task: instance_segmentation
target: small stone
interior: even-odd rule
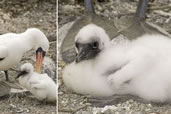
[[[25,111],[21,108],[18,108],[16,111],[16,113],[21,113]]]

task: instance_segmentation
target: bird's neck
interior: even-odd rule
[[[28,51],[34,48],[35,48],[37,42],[37,38],[36,38],[31,35],[25,34],[27,33],[23,33],[20,35],[22,35],[21,39],[23,43],[24,46],[23,47],[24,49],[22,50]]]

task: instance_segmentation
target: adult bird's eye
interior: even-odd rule
[[[98,42],[93,42],[93,48],[95,48],[93,49],[98,48],[99,44]]]
[[[0,61],[4,60],[4,58],[0,58]]]
[[[75,44],[76,48],[78,48],[79,44],[77,41]]]

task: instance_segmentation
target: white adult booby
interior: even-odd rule
[[[13,33],[9,33],[1,35],[0,36],[0,69],[1,71],[5,71],[6,76],[6,80],[8,80],[8,75],[7,70],[17,64],[21,59],[23,55],[23,54],[32,49],[36,50],[36,71],[39,72],[40,72],[41,65],[44,57],[49,48],[49,42],[47,38],[44,34],[44,33],[39,30],[40,29],[33,28],[29,28],[31,29],[28,29],[24,32],[19,34]]]
[[[74,91],[78,93],[84,94],[88,94],[94,96],[110,96],[118,94],[121,95],[128,94],[138,96],[143,99],[148,101],[157,102],[171,102],[171,58],[171,39],[165,36],[154,34],[156,35],[144,35],[132,41],[124,43],[120,43],[107,47],[105,47],[106,42],[104,42],[106,38],[105,32],[100,31],[97,27],[94,27],[94,30],[89,31],[89,24],[88,26],[80,30],[76,37],[76,41],[77,55],[76,61],[66,66],[63,72],[63,79],[66,86]]]
[[[46,74],[40,74],[36,72],[32,71],[34,70],[32,64],[28,63],[26,63],[21,66],[21,74],[20,72],[16,78],[19,78],[19,82],[21,86],[22,86],[31,92],[37,99],[43,101],[41,100],[45,100],[51,102],[56,101],[56,90],[57,88],[55,82]]]

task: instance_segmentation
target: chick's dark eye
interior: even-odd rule
[[[98,42],[93,42],[93,48],[98,48],[99,44]]]

